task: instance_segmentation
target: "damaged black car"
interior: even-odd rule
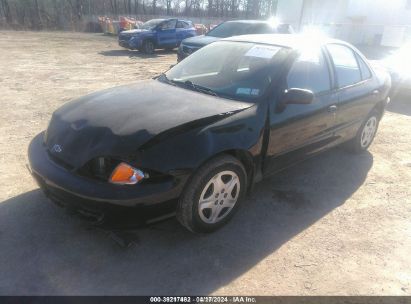
[[[264,177],[342,143],[355,152],[365,151],[371,144],[389,98],[390,78],[386,73],[372,68],[362,54],[349,44],[335,40],[317,40],[296,35],[255,35],[228,38],[208,45],[155,79],[97,92],[66,104],[54,112],[47,130],[34,138],[29,147],[30,170],[42,189],[50,199],[62,206],[72,209],[103,222],[119,210],[130,210],[136,221],[145,224],[175,215],[183,226],[194,232],[211,232],[221,227],[231,219],[240,206],[243,198],[253,185]]]

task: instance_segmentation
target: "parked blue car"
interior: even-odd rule
[[[196,32],[192,22],[191,21],[176,19],[153,19],[143,24],[141,28],[122,32],[119,35],[119,45],[128,49],[134,50],[137,49],[148,54],[152,54],[155,49],[165,49],[170,50],[179,46],[182,40],[191,37],[196,36]]]

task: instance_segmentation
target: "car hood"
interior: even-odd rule
[[[202,47],[216,41],[221,40],[221,38],[211,36],[201,35],[202,36],[197,36],[185,39],[183,42],[184,45],[200,47]]]
[[[142,33],[152,32],[150,31],[152,30],[140,29],[134,29],[132,30],[123,31],[122,30],[121,35],[130,36],[138,35]]]
[[[142,145],[160,134],[168,136],[161,136],[157,138],[166,138],[185,131],[215,122],[251,106],[252,104],[220,98],[166,84],[156,80],[149,80],[130,85],[117,87],[92,94],[66,104],[54,112],[45,136],[45,143],[50,153],[64,163],[74,168],[79,168],[92,159],[100,156],[125,157],[132,156]]]

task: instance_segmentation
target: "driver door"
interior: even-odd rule
[[[288,104],[283,107],[279,106],[280,100],[273,101],[270,115],[270,133],[268,145],[266,163],[264,169],[264,174],[268,174],[282,169],[294,163],[309,157],[333,145],[336,139],[334,132],[336,124],[337,109],[338,96],[332,88],[331,70],[328,58],[322,50],[309,50],[300,54],[292,64],[283,82],[281,93],[286,89],[295,88],[306,89],[311,90],[314,94],[314,98],[311,104]]]

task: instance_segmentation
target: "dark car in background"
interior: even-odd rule
[[[153,19],[145,23],[138,29],[124,31],[119,34],[119,45],[128,49],[141,51],[148,54],[152,54],[155,49],[165,49],[170,50],[179,46],[182,40],[191,37],[196,36],[196,30],[192,22],[187,20],[182,20],[172,18],[174,19]]]
[[[178,52],[178,61],[180,61],[194,52],[208,44],[221,39],[233,36],[256,34],[270,34],[274,33],[287,34],[291,34],[294,32],[290,24],[279,24],[271,21],[249,20],[236,20],[234,21],[227,21],[220,24],[212,29],[204,35],[185,39],[180,45]]]
[[[391,79],[387,73],[373,69],[362,54],[349,44],[336,40],[320,40],[294,35],[251,35],[233,37],[216,42],[203,48],[155,79],[97,92],[68,103],[54,112],[48,129],[35,137],[29,145],[29,160],[32,174],[48,197],[60,205],[103,222],[121,209],[129,216],[134,213],[135,221],[150,222],[176,214],[179,221],[188,229],[195,232],[211,232],[225,224],[240,206],[241,200],[255,182],[298,162],[343,143],[354,152],[363,152],[371,145],[388,100]]]

